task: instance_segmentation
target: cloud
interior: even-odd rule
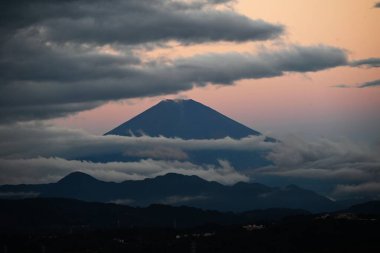
[[[151,148],[144,149],[134,148],[127,149],[124,153],[125,155],[135,157],[140,157],[145,158],[147,157],[155,159],[174,160],[186,160],[188,159],[188,155],[183,151],[182,150],[170,147],[164,147],[160,146]]]
[[[338,88],[351,88],[355,87],[350,85],[344,84],[340,84],[338,85],[334,85],[329,87]]]
[[[373,198],[380,198],[380,182],[367,182],[369,183],[365,183],[353,185],[338,185],[335,189],[333,194],[338,197],[346,197],[348,196],[352,198],[353,197],[357,197],[364,198],[362,197]]]
[[[204,200],[208,199],[208,197],[204,195],[186,196],[178,195],[174,195],[176,196],[171,196],[167,197],[161,201],[162,204],[173,205],[180,204],[184,204],[187,202],[189,202],[197,200]]]
[[[27,1],[14,1],[8,0],[3,5],[2,25],[8,29],[2,30],[9,36],[16,34],[21,30],[31,32],[34,36],[46,41],[98,44],[116,43],[125,44],[137,44],[175,40],[187,43],[194,43],[214,41],[245,41],[273,39],[281,35],[285,29],[280,25],[271,24],[261,20],[254,20],[230,10],[217,10],[214,5],[230,3],[231,1],[216,0],[200,1],[145,0],[134,0],[88,1],[84,0],[74,1],[67,0],[61,1],[45,1],[41,0]]]
[[[378,80],[376,80],[368,82],[361,84],[358,85],[359,88],[364,88],[373,87],[380,86],[380,79]]]
[[[353,61],[350,64],[350,66],[357,67],[380,67],[380,58],[367,58],[369,59],[365,59]]]
[[[344,139],[333,141],[328,139],[322,138],[315,141],[310,141],[308,142],[301,138],[292,136],[283,140],[280,144],[276,146],[268,156],[278,167],[292,167],[311,164],[326,168],[330,167],[332,162],[340,163],[345,162],[363,162],[374,159],[373,155],[376,150],[373,150],[369,147],[358,145],[348,140]]]
[[[0,192],[0,199],[4,198],[7,199],[11,199],[28,198],[34,198],[39,196],[39,193],[37,192]]]
[[[2,123],[22,121],[31,121],[37,119],[43,120],[52,118],[63,117],[77,113],[83,111],[93,109],[105,103],[101,101],[97,101],[95,102],[82,102],[68,103],[48,105],[40,105],[18,106],[2,106],[0,101],[0,124]],[[21,90],[18,92],[22,92]]]
[[[39,123],[20,123],[9,125],[0,125],[0,184],[7,183],[44,183],[57,181],[68,173],[79,170],[106,181],[120,181],[132,179],[142,179],[172,172],[188,175],[196,175],[208,180],[212,180],[227,184],[248,180],[248,176],[259,181],[269,177],[268,183],[279,182],[283,184],[306,182],[304,187],[316,190],[315,186],[326,185],[326,192],[335,197],[340,198],[349,196],[349,190],[346,195],[336,190],[336,186],[355,185],[370,183],[376,184],[380,182],[380,159],[378,155],[380,147],[361,144],[344,139],[330,140],[324,138],[308,141],[294,136],[282,139],[281,142],[265,142],[265,136],[253,136],[237,140],[229,138],[213,140],[185,140],[176,138],[150,137],[97,136],[78,130],[70,130]],[[227,161],[221,160],[217,165],[197,164],[189,162],[188,152],[209,152],[210,150],[223,151],[255,152],[260,151],[267,154],[267,159],[273,163],[269,166],[238,172]],[[99,156],[116,153],[124,154],[136,157],[136,159],[128,162],[112,162],[102,163],[74,160],[78,157]]]
[[[29,120],[35,118],[45,118],[61,116],[65,114],[64,110],[68,107],[67,114],[97,106],[105,102],[113,100],[171,94],[190,89],[196,86],[201,87],[209,84],[232,85],[239,80],[281,76],[289,72],[314,72],[347,64],[347,56],[345,51],[337,48],[321,45],[307,47],[294,45],[279,50],[271,51],[263,50],[256,54],[225,53],[221,54],[205,54],[163,62],[154,61],[140,65],[133,55],[125,56],[101,55],[87,49],[83,50],[71,47],[55,49],[54,47],[47,50],[40,48],[40,53],[34,52],[33,42],[27,47],[20,49],[23,53],[19,58],[13,54],[5,55],[0,66],[6,74],[2,76],[3,83],[0,87],[0,117],[5,121]],[[17,47],[17,43],[10,43],[9,47]],[[18,51],[14,49],[8,52]]]
[[[187,58],[171,59],[146,59],[141,52],[160,46],[170,46],[169,42],[175,41],[184,45],[225,41],[238,42],[272,40],[280,37],[286,31],[282,25],[269,23],[262,20],[254,20],[237,12],[231,7],[235,1],[225,0],[199,0],[187,1],[165,0],[115,0],[107,1],[65,0],[61,1],[27,0],[15,1],[7,0],[2,6],[0,37],[0,122],[12,122],[61,117],[82,111],[92,109],[110,101],[173,94],[210,84],[217,85],[232,85],[239,80],[264,78],[281,76],[289,72],[303,73],[323,70],[340,66],[378,66],[378,58],[360,60],[349,63],[347,59],[347,52],[341,49],[324,45],[308,46],[291,45],[274,51],[262,50],[256,54],[244,53],[227,53],[195,55]]]
[[[122,205],[130,205],[134,203],[136,201],[133,199],[116,199],[109,202],[112,203]]]
[[[311,141],[306,141],[301,138],[292,136],[285,139],[276,145],[268,155],[267,158],[272,161],[274,165],[255,170],[251,174],[255,177],[269,176],[278,178],[289,179],[292,181],[298,180],[312,182],[319,184],[330,184],[330,188],[335,185],[373,183],[380,183],[380,159],[378,155],[380,148],[377,146],[373,146],[355,143],[345,139],[337,140],[329,140],[324,138]]]
[[[109,154],[120,153],[136,156],[142,158],[182,160],[186,159],[187,156],[186,151],[203,150],[226,150],[249,151],[268,150],[275,144],[270,142],[265,142],[265,136],[252,136],[238,140],[229,138],[205,140],[185,140],[177,138],[153,137],[146,136],[138,137],[112,136],[113,135],[101,136],[94,135],[78,130],[73,130],[56,127],[38,123],[20,123],[9,125],[0,125],[0,157],[8,159],[35,158],[40,156],[45,157],[51,157],[55,156],[69,159],[73,159],[77,157],[98,156]]]
[[[173,0],[169,1],[165,1],[167,2],[176,9],[201,9],[209,7],[219,6],[223,6],[232,7],[236,2],[236,0],[193,0],[189,1],[177,0]]]
[[[169,173],[177,173],[187,175],[196,175],[207,180],[217,181],[226,184],[231,184],[241,181],[247,181],[248,177],[238,172],[226,161],[220,160],[217,165],[194,164],[186,160],[188,151],[226,150],[253,151],[270,149],[274,143],[265,142],[265,136],[254,136],[237,140],[229,138],[208,140],[185,140],[176,138],[152,137],[97,136],[78,130],[70,130],[38,123],[19,123],[10,125],[0,125],[0,184],[39,183],[55,182],[72,171],[81,171],[107,181],[121,181],[131,179],[141,179]],[[115,153],[125,154],[137,157],[136,161],[126,162],[117,162],[99,163],[75,160],[76,157],[95,156],[95,157]]]
[[[187,1],[165,0],[130,0],[92,1],[80,0],[46,1],[42,0],[22,1],[7,1],[4,5],[1,20],[0,41],[0,118],[2,122],[10,122],[61,117],[85,110],[95,108],[109,101],[172,94],[209,84],[224,85],[232,85],[239,80],[281,76],[289,72],[307,72],[323,70],[348,64],[345,50],[322,45],[308,46],[291,45],[276,51],[261,50],[256,54],[225,53],[196,55],[188,58],[172,59],[146,59],[141,52],[160,46],[170,46],[169,42],[175,41],[185,45],[190,44],[226,41],[237,42],[272,40],[281,36],[285,32],[282,25],[269,23],[262,20],[254,20],[238,13],[231,7],[235,1],[225,0],[199,0]]]
[[[271,170],[265,169],[265,173],[282,177],[295,178],[311,179],[322,180],[353,180],[367,180],[371,179],[371,175],[360,169],[346,167],[348,168],[334,168],[330,169],[312,168],[296,168],[289,170],[276,170],[279,168],[272,168]],[[375,168],[379,165],[377,162],[373,164],[365,164],[369,167]]]
[[[366,82],[360,84],[352,85],[343,84],[331,86],[331,87],[338,88],[367,88],[380,86],[380,79],[378,80],[377,80]]]
[[[363,59],[349,62],[349,64],[348,65],[352,67],[357,67],[362,68],[360,67],[371,68],[376,68],[380,67],[380,58],[366,58],[368,59]],[[374,80],[376,81],[372,81],[360,84],[355,85],[351,85],[343,84],[333,86],[331,87],[340,88],[364,88],[378,86],[380,85],[380,80]]]
[[[140,180],[170,173],[176,173],[186,175],[195,175],[209,181],[216,181],[228,185],[243,181],[249,181],[248,177],[237,172],[225,161],[221,161],[219,166],[206,165],[202,166],[196,165],[188,162],[170,161],[158,161],[149,159],[136,162],[123,162],[95,163],[83,161],[69,160],[54,157],[48,158],[39,157],[30,159],[0,159],[0,184],[41,183],[48,183],[55,182],[70,173],[76,171],[80,171],[93,176],[101,180],[119,182],[127,180]]]

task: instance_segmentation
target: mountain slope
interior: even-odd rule
[[[184,139],[215,139],[224,138],[228,136],[232,138],[238,139],[252,135],[260,135],[260,133],[245,126],[210,108],[196,101],[190,99],[188,100],[164,100],[128,121],[108,132],[104,135],[139,136],[145,134],[149,136],[163,136],[172,138],[177,137]]]
[[[380,215],[380,201],[371,201],[363,203],[354,205],[344,211],[349,213],[362,214],[373,214]]]
[[[23,193],[27,196],[52,197],[57,197],[70,198],[88,201],[121,203],[136,206],[147,206],[154,203],[168,204],[177,206],[182,205],[207,209],[226,211],[243,211],[255,209],[270,208],[284,208],[303,209],[314,212],[327,211],[334,209],[334,203],[328,199],[311,191],[305,190],[294,186],[282,188],[270,187],[261,184],[253,183],[239,183],[232,186],[227,186],[214,182],[210,182],[195,176],[187,176],[176,174],[168,174],[164,176],[159,176],[155,178],[136,181],[126,181],[121,183],[105,182],[95,179],[83,173],[72,173],[56,183],[37,185],[12,185],[0,186],[0,196],[5,196],[12,197],[12,195],[20,197]]]
[[[188,100],[164,100],[128,121],[108,132],[104,135],[135,136],[139,137],[144,134],[153,137],[162,136],[170,138],[195,139],[217,139],[229,137],[235,139],[239,139],[250,136],[260,136],[261,133],[245,126],[202,104],[190,99]],[[186,150],[187,161],[199,165],[209,164],[219,166],[219,161],[224,160],[229,161],[234,168],[241,171],[257,168],[272,164],[267,158],[267,151],[263,150],[239,150],[225,149],[221,146],[218,150],[213,149],[191,150]],[[122,150],[101,155],[80,157],[76,157],[76,159],[97,162],[104,162],[119,161],[128,162],[151,158],[150,156],[137,157]],[[277,140],[265,136],[265,140],[269,142],[274,142]]]

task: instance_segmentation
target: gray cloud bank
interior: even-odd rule
[[[288,72],[306,72],[322,70],[347,64],[346,53],[340,49],[321,45],[308,47],[296,46],[291,46],[285,49],[271,52],[265,51],[255,54],[242,54],[234,53],[198,55],[188,58],[183,58],[165,62],[152,62],[139,66],[133,56],[119,56],[99,55],[88,50],[77,52],[71,47],[68,54],[63,48],[57,50],[53,48],[48,50],[41,49],[40,54],[36,52],[33,43],[23,49],[24,53],[18,59],[16,55],[3,56],[0,66],[6,74],[2,75],[3,83],[0,87],[0,116],[3,121],[27,120],[39,118],[55,117],[91,108],[110,100],[151,96],[174,93],[209,84],[230,85],[239,80],[281,76]],[[13,47],[18,44],[9,44]]]
[[[241,181],[247,181],[248,177],[238,172],[226,161],[221,160],[218,165],[194,164],[187,161],[187,151],[199,150],[239,150],[246,151],[269,150],[273,144],[264,141],[265,137],[253,136],[239,140],[235,140],[230,138],[210,140],[192,140],[174,139],[162,137],[149,137],[95,136],[81,131],[64,129],[46,125],[28,123],[30,124],[0,125],[0,172],[0,184],[29,183],[44,183],[56,181],[71,172],[79,170],[104,180],[111,181],[120,181],[130,179],[141,179],[166,174],[171,172],[187,175],[196,175],[211,181],[217,181],[224,184],[231,184]],[[86,161],[72,160],[76,157],[92,155],[101,155],[118,152],[141,158],[134,162],[121,162],[95,163]]]
[[[159,0],[113,0],[109,1],[67,0],[60,1],[26,0],[14,1],[6,0],[2,5],[2,14],[0,18],[0,122],[11,122],[55,118],[94,108],[113,100],[172,94],[209,84],[224,85],[231,85],[240,80],[274,77],[281,76],[289,72],[303,73],[323,70],[340,66],[364,67],[379,67],[379,59],[375,58],[348,62],[346,50],[324,45],[304,46],[293,45],[274,51],[262,50],[255,54],[222,53],[197,55],[187,58],[169,60],[165,59],[147,60],[137,53],[138,49],[161,46],[173,41],[185,44],[210,43],[223,41],[238,42],[272,40],[281,36],[284,32],[284,26],[248,18],[229,8],[235,2],[228,0],[195,0],[191,1]]]
[[[252,20],[231,10],[218,10],[213,6],[232,2],[230,1],[184,1],[162,0],[126,0],[96,1],[80,0],[46,1],[42,0],[20,1],[10,1],[3,3],[3,13],[1,21],[5,31],[11,36],[21,30],[31,33],[47,41],[104,44],[111,43],[136,44],[174,40],[191,43],[214,41],[244,41],[272,39],[282,34],[284,29],[281,25],[267,23],[261,20]]]
[[[380,86],[380,79],[378,80],[376,80],[368,82],[363,83],[359,85],[359,88],[366,88],[371,87]]]
[[[126,180],[138,180],[164,175],[168,173],[176,173],[186,175],[195,175],[209,181],[216,181],[227,185],[249,180],[249,178],[233,169],[227,161],[220,161],[219,166],[207,165],[202,166],[193,164],[189,162],[171,161],[144,159],[137,162],[122,162],[94,163],[86,161],[70,160],[54,157],[47,158],[40,157],[28,159],[0,159],[0,169],[2,173],[0,176],[0,184],[41,183],[46,183],[55,182],[70,173],[76,171],[81,171],[102,180],[116,182],[120,182]]]
[[[82,131],[65,129],[52,126],[47,126],[43,124],[16,124],[14,125],[0,125],[0,156],[7,159],[34,158],[41,156],[46,157],[50,157],[55,156],[70,159],[91,155],[97,155],[112,154],[120,151],[140,157],[163,159],[182,160],[186,159],[186,151],[199,150],[233,150],[248,151],[269,150],[274,144],[269,142],[265,142],[265,136],[253,136],[237,140],[229,138],[206,140],[186,140],[174,138],[156,137],[142,136],[144,137],[134,137],[114,136],[110,135],[104,136],[98,136],[89,134]]]
[[[257,170],[252,174],[261,175],[270,175],[280,177],[293,179],[316,180],[324,184],[329,182],[333,185],[336,185],[335,189],[331,194],[336,197],[346,197],[354,193],[353,188],[359,188],[364,184],[369,184],[373,185],[380,184],[380,158],[378,155],[380,151],[380,147],[360,144],[344,139],[334,141],[325,139],[321,139],[313,141],[306,141],[300,138],[294,137],[290,137],[275,146],[273,150],[269,153],[268,157],[275,165]],[[369,196],[377,196],[380,192],[376,190],[378,188],[364,188],[369,191],[362,190],[361,195],[365,193]]]
[[[369,59],[364,59],[353,61],[350,64],[351,66],[356,67],[380,67],[380,58],[367,58]]]
[[[147,60],[137,53],[136,49],[159,46],[171,41],[187,44],[224,41],[237,42],[269,40],[276,39],[284,33],[284,26],[251,19],[236,12],[231,8],[225,7],[235,2],[226,0],[205,0],[183,1],[166,0],[90,1],[85,0],[65,1],[4,1],[0,25],[0,118],[2,122],[9,122],[60,117],[99,106],[109,101],[114,100],[170,94],[210,84],[231,85],[239,80],[281,76],[289,72],[298,72],[302,73],[323,70],[349,64],[345,50],[324,45],[308,46],[293,45],[274,51],[262,50],[256,54],[225,53],[196,55],[188,58]]]
[[[380,199],[380,182],[369,182],[365,183],[348,185],[338,185],[335,189],[333,193],[335,196],[343,198],[348,197],[364,197]]]
[[[249,180],[248,176],[232,167],[228,161],[219,161],[219,165],[194,164],[187,161],[187,151],[230,150],[237,150],[254,153],[259,150],[267,152],[267,157],[274,165],[251,170],[248,174],[254,178],[269,176],[285,181],[306,180],[330,185],[332,190],[330,195],[339,198],[354,196],[378,196],[380,192],[375,185],[380,184],[380,159],[378,155],[380,147],[354,143],[346,139],[334,140],[321,139],[313,141],[306,141],[300,138],[290,137],[276,143],[265,142],[263,137],[254,136],[237,140],[228,138],[216,140],[187,140],[158,137],[147,137],[95,136],[81,131],[64,129],[45,125],[27,123],[0,127],[0,137],[3,141],[0,145],[0,184],[21,183],[44,183],[56,181],[68,173],[79,170],[107,181],[120,181],[130,179],[141,179],[173,172],[188,175],[197,175],[207,180],[217,181],[226,184]],[[119,162],[97,163],[85,161],[73,160],[76,156],[97,155],[111,153],[116,151],[123,152],[129,155],[134,155],[141,158],[131,162]]]
[[[203,0],[185,1],[163,0],[113,0],[109,1],[67,0],[60,1],[28,0],[13,1],[6,0],[2,2],[2,14],[0,18],[0,100],[0,117],[2,121],[12,121],[42,119],[64,116],[73,113],[94,108],[110,100],[170,93],[190,89],[194,80],[178,77],[181,83],[175,84],[163,73],[167,67],[172,72],[176,71],[176,66],[169,67],[159,62],[152,62],[142,65],[140,57],[132,52],[137,47],[144,47],[148,44],[159,44],[174,40],[186,44],[226,41],[236,42],[269,40],[279,37],[284,31],[283,26],[259,20],[253,20],[234,11],[230,8],[218,8],[235,2],[228,0]],[[107,48],[119,48],[119,55],[107,54]]]

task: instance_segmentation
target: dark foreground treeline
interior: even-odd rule
[[[0,252],[12,253],[35,252],[178,252],[342,252],[380,252],[380,203],[375,202],[358,205],[344,211],[328,214],[311,215],[300,210],[278,209],[255,211],[237,214],[208,211],[193,208],[156,205],[148,208],[133,208],[125,206],[111,205],[59,199],[37,199],[33,200],[0,200]]]
[[[285,252],[293,253],[302,252],[353,252],[358,253],[363,252],[370,253],[380,252],[380,238],[379,231],[380,225],[379,221],[361,220],[327,219],[323,220],[309,219],[295,220],[273,224],[266,224],[263,228],[250,231],[241,226],[207,226],[195,229],[136,228],[130,229],[117,229],[86,231],[67,233],[10,234],[1,236],[0,242],[3,252],[15,252],[19,253],[28,252],[52,252],[56,253],[65,252],[139,252],[143,253],[156,252],[197,252],[218,253],[229,252],[233,253],[242,252],[266,252],[270,253]]]
[[[66,232],[69,231],[88,231],[98,229],[107,229],[145,227],[188,228],[209,224],[228,225],[258,222],[278,221],[285,217],[311,214],[305,210],[297,209],[273,208],[274,209],[257,210],[239,213],[214,211],[206,210],[185,206],[179,207],[157,204],[142,208],[123,205],[88,202],[70,199],[53,199],[35,198],[33,199],[7,200],[0,200],[0,232],[15,233],[28,233],[56,231]]]

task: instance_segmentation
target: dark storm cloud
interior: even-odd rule
[[[294,45],[277,51],[262,51],[257,54],[240,54],[234,53],[197,55],[192,57],[172,60],[163,59],[149,60],[136,53],[137,48],[141,49],[149,44],[153,46],[173,40],[183,43],[193,43],[227,41],[237,42],[274,39],[284,32],[283,26],[249,18],[235,12],[229,6],[235,1],[223,0],[202,0],[186,1],[164,0],[95,1],[81,0],[51,1],[42,0],[24,1],[2,1],[3,14],[0,18],[0,117],[2,122],[55,118],[93,108],[112,100],[152,96],[170,94],[209,84],[230,85],[239,80],[281,76],[288,72],[306,72],[322,70],[348,64],[346,52],[340,49],[321,45],[307,47]]]
[[[95,102],[73,103],[54,104],[48,106],[44,105],[39,105],[17,106],[0,106],[0,123],[8,122],[21,121],[31,121],[36,119],[41,120],[59,117],[62,117],[77,113],[81,111],[84,111],[92,109],[104,104],[104,102],[99,101]]]
[[[353,61],[349,64],[354,67],[370,67],[368,68],[375,67],[380,67],[380,58],[367,58],[369,59],[365,59],[354,61]]]
[[[41,0],[29,1],[12,1],[3,2],[3,14],[0,21],[5,32],[10,36],[18,29],[31,30],[35,35],[48,41],[73,42],[102,44],[109,43],[134,44],[172,40],[182,41],[186,43],[192,43],[214,41],[239,41],[266,40],[275,38],[282,34],[284,30],[283,26],[268,23],[261,20],[253,20],[230,10],[216,10],[212,5],[225,3],[231,1],[192,1],[188,2],[165,0],[135,0],[89,1],[85,0],[69,1],[45,1]]]
[[[306,47],[293,45],[281,50],[269,51],[262,51],[256,54],[242,54],[234,53],[197,55],[189,58],[184,58],[161,62],[153,61],[142,64],[131,54],[113,56],[100,54],[96,51],[68,46],[56,49],[54,45],[44,46],[39,45],[30,50],[26,47],[19,49],[24,52],[18,58],[17,53],[10,55],[5,53],[0,65],[5,74],[2,77],[3,82],[0,86],[1,119],[10,121],[24,118],[28,120],[33,113],[33,108],[40,108],[44,106],[45,110],[36,112],[37,118],[45,118],[63,115],[55,108],[63,108],[68,104],[78,105],[78,112],[83,107],[87,108],[106,101],[119,99],[151,96],[174,93],[190,89],[196,86],[204,86],[209,83],[224,85],[230,85],[239,80],[281,76],[288,72],[306,72],[322,70],[348,64],[346,52],[340,49],[321,45]],[[9,49],[18,44],[10,43]],[[23,58],[30,53],[30,57]],[[29,45],[34,45],[32,40]]]

